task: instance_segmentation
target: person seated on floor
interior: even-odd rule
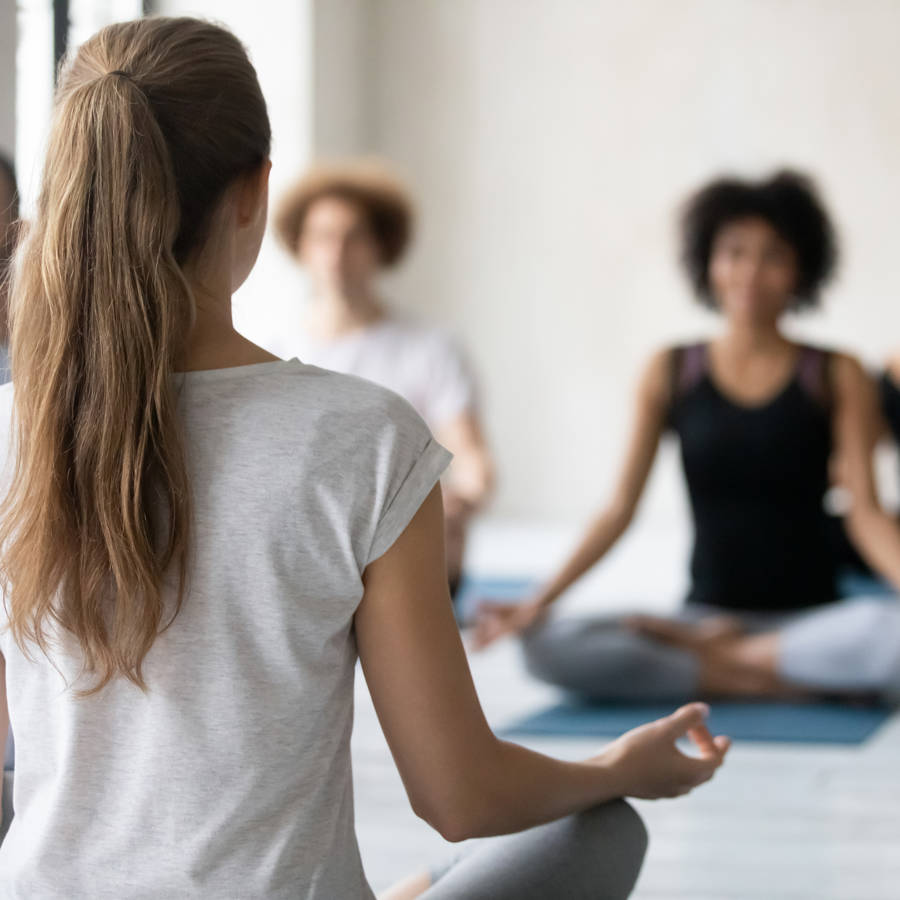
[[[0,387],[0,590],[0,742],[12,722],[18,744],[13,820],[0,849],[0,896],[71,900],[105,897],[372,900],[355,835],[350,742],[357,659],[413,808],[449,840],[504,834],[446,871],[425,898],[532,898],[551,880],[561,896],[626,898],[635,883],[647,845],[642,821],[622,797],[682,795],[714,775],[729,746],[704,727],[705,709],[697,703],[628,733],[585,762],[563,762],[496,738],[480,708],[447,592],[440,479],[450,458],[412,407],[395,393],[360,379],[273,357],[233,329],[232,296],[255,265],[266,226],[271,131],[256,74],[238,38],[217,25],[195,19],[152,17],[106,27],[81,46],[61,71],[36,215],[23,244],[11,291],[14,383]],[[675,744],[686,733],[697,743],[697,756],[684,755]]]
[[[853,498],[847,522],[851,539],[868,563],[900,587],[900,531],[875,500],[868,435],[872,427],[872,384],[855,357],[790,341],[782,327],[789,311],[814,308],[836,265],[837,249],[832,224],[812,182],[800,173],[782,171],[756,182],[724,177],[705,186],[688,201],[682,218],[682,260],[698,298],[721,313],[723,330],[711,341],[667,348],[652,357],[639,384],[631,439],[615,493],[562,567],[525,603],[484,605],[478,616],[475,644],[483,647],[505,634],[520,634],[528,669],[540,679],[589,697],[673,700],[701,696],[891,695],[900,691],[900,603],[874,598],[839,599],[836,583],[841,557],[834,544],[835,524],[824,510],[831,466],[839,464]],[[681,611],[670,617],[600,615],[584,620],[547,617],[549,609],[571,585],[607,554],[632,521],[663,435],[678,435],[694,526],[690,592]]]
[[[394,311],[378,290],[379,273],[398,264],[406,253],[413,231],[413,208],[406,188],[384,164],[369,159],[314,166],[282,198],[274,224],[283,246],[305,269],[311,290],[311,301],[303,311],[297,355],[306,363],[368,379],[401,394],[421,414],[440,442],[454,454],[454,461],[444,485],[446,546],[451,595],[455,595],[461,577],[467,530],[474,515],[485,506],[493,490],[494,466],[480,417],[472,369],[453,340],[439,328]]]

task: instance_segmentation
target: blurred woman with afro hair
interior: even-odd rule
[[[900,589],[900,529],[878,506],[870,464],[875,405],[872,383],[855,357],[795,342],[785,335],[782,324],[790,311],[817,308],[823,289],[835,272],[838,254],[834,228],[812,180],[794,171],[781,171],[759,182],[720,177],[690,197],[681,216],[682,263],[697,299],[721,315],[722,331],[712,341],[665,348],[650,359],[640,383],[628,451],[614,493],[562,567],[523,604],[483,606],[477,621],[478,644],[485,646],[505,634],[521,634],[528,668],[542,680],[595,699],[671,699],[702,696],[890,695],[900,693],[900,605],[885,596],[841,599],[839,572],[845,557],[834,537],[841,524],[826,512],[825,499],[837,470],[853,497],[846,528],[861,555],[879,573]],[[662,438],[669,431],[679,438],[694,527],[690,590],[683,608],[672,617],[603,616],[586,620],[548,619],[548,607],[612,548],[632,521]]]

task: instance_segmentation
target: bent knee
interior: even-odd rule
[[[551,675],[556,672],[566,652],[567,645],[569,641],[567,636],[560,634],[559,622],[549,622],[526,632],[522,635],[521,644],[525,665],[530,674],[542,680],[552,680]]]
[[[647,673],[653,670],[660,651],[645,639],[626,631],[615,621],[597,621],[557,620],[523,637],[522,646],[525,667],[532,676],[547,683],[590,696],[627,696],[646,681]]]
[[[608,887],[611,896],[625,898],[629,896],[639,876],[649,844],[649,836],[642,817],[630,804],[623,800],[616,800],[591,809],[578,816],[579,842],[585,851],[592,853],[595,859],[606,859],[612,863],[612,869],[596,873]]]
[[[623,853],[637,860],[639,864],[645,856],[649,841],[649,835],[643,819],[633,806],[625,800],[615,800],[590,809],[581,814],[585,826],[597,832],[599,836],[608,843],[614,843]]]

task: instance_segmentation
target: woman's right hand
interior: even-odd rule
[[[607,747],[603,753],[589,761],[608,770],[619,796],[643,799],[670,798],[686,794],[701,784],[711,779],[723,762],[731,742],[727,737],[711,735],[705,723],[709,709],[704,703],[692,703],[682,707],[668,717],[649,723],[627,732]],[[688,735],[699,753],[695,756],[686,755],[676,747],[676,740]]]
[[[542,600],[527,600],[517,603],[484,603],[478,607],[475,618],[474,630],[470,645],[473,650],[481,650],[503,637],[519,635],[543,619],[549,610],[547,606]]]

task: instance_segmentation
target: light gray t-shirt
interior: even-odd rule
[[[352,618],[363,593],[361,575],[400,535],[450,461],[406,400],[368,382],[291,361],[185,374],[181,399],[195,507],[190,589],[172,626],[158,637],[145,661],[146,695],[122,678],[88,699],[78,699],[65,683],[78,685],[78,649],[62,647],[50,662],[38,652],[29,661],[4,629],[0,643],[6,662],[8,701],[17,744],[16,816],[0,852],[0,898],[87,900],[161,898],[353,900],[374,897],[363,874],[355,836],[349,742],[356,652]],[[13,388],[0,388],[0,441],[5,447]]]

